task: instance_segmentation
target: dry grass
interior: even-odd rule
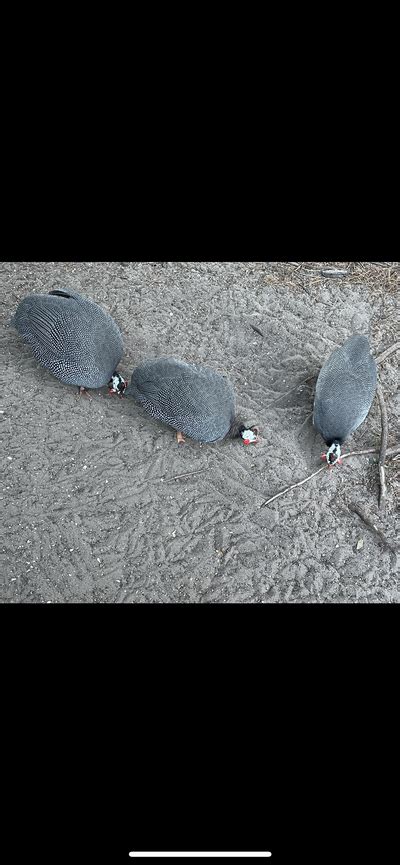
[[[328,282],[335,282],[339,286],[345,284],[353,285],[360,284],[379,291],[394,292],[400,289],[400,262],[269,262],[269,272],[265,279],[268,283],[283,283],[294,288],[300,287],[307,290],[316,286],[322,287]],[[334,268],[342,270],[347,270],[347,274],[339,277],[323,276],[321,271],[328,268]]]

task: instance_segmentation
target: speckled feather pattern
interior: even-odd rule
[[[165,423],[195,440],[206,442],[218,441],[227,435],[235,416],[235,401],[233,387],[227,379],[208,367],[192,364],[173,358],[161,358],[147,361],[134,369],[130,383],[125,394],[134,398],[150,416]]]
[[[109,314],[94,302],[77,294],[67,296],[34,294],[28,296],[21,301],[14,316],[13,324],[30,347],[37,361],[61,381],[67,384],[91,388],[96,388],[107,384],[121,359],[123,351],[122,337],[116,324]]]
[[[370,352],[370,347],[366,336],[356,334],[352,336],[339,348],[333,352],[321,369],[316,386],[313,423],[329,446],[335,439],[342,443],[364,421],[369,412],[375,393],[377,380],[376,363]]]

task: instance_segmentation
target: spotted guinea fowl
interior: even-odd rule
[[[375,393],[377,380],[376,363],[370,352],[370,347],[367,339],[364,335],[354,334],[344,344],[332,353],[321,369],[316,385],[313,420],[314,425],[328,446],[328,451],[321,456],[331,465],[341,461],[341,446],[350,434],[355,431],[368,415]]]
[[[93,301],[77,294],[61,290],[54,290],[45,295],[35,294],[29,295],[21,301],[11,322],[32,350],[36,360],[62,382],[79,387],[79,393],[83,393],[86,388],[97,388],[109,383],[111,393],[118,392],[121,396],[126,386],[124,379],[115,371],[123,352],[122,337],[116,324],[109,314]]]
[[[146,361],[134,369],[130,383],[125,391],[126,395],[134,398],[150,416],[176,429],[178,442],[185,442],[185,435],[202,442],[214,442],[229,436],[242,438],[245,444],[258,442],[256,426],[249,428],[242,420],[235,415],[235,399],[232,385],[227,379],[208,367],[187,363],[179,359],[163,357]]]

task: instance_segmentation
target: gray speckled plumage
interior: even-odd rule
[[[125,394],[134,398],[151,417],[163,422],[193,439],[204,442],[213,442],[224,438],[230,431],[235,418],[235,399],[232,385],[227,379],[208,367],[190,364],[175,358],[160,358],[147,361],[135,368]]]
[[[38,362],[64,383],[85,388],[98,388],[109,382],[122,356],[123,346],[121,334],[116,324],[109,314],[94,302],[77,294],[66,291],[53,291],[46,295],[33,294],[26,297],[21,301],[11,322],[29,346]]]
[[[321,369],[316,386],[313,421],[316,428],[329,446],[336,440],[340,445],[362,423],[368,414],[375,394],[377,380],[376,363],[370,352],[370,348],[367,338],[362,335],[354,334],[343,345],[332,353]]]

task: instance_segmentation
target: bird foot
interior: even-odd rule
[[[185,443],[185,438],[183,434],[179,431],[177,431],[176,435],[178,444],[183,443]]]
[[[91,398],[85,387],[81,386],[79,387],[78,388],[78,393],[77,395],[78,397],[82,396],[86,396],[90,401],[91,399]]]

